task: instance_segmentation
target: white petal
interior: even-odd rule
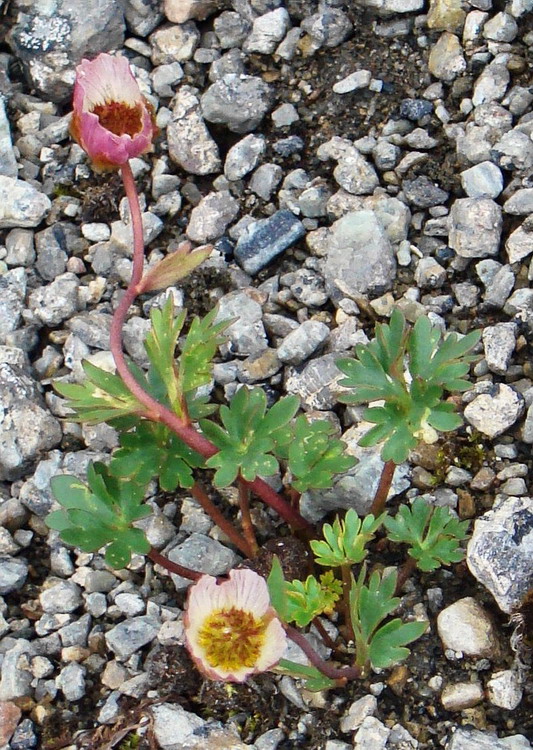
[[[248,569],[232,570],[229,575],[232,586],[232,597],[235,608],[247,611],[259,618],[263,616],[270,606],[270,601],[268,589],[265,579],[253,571]]]

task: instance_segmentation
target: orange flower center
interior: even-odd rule
[[[256,663],[264,643],[265,631],[268,623],[264,619],[258,619],[249,612],[234,608],[213,612],[204,622],[198,633],[198,642],[205,653],[205,658],[211,667],[221,667],[226,670],[231,671],[245,667],[253,667]]]
[[[142,129],[142,107],[140,103],[132,107],[123,102],[111,101],[100,105],[95,106],[92,111],[98,118],[100,123],[105,129],[118,136],[126,134],[132,137],[138,134]]]

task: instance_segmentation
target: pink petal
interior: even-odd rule
[[[232,570],[229,575],[229,581],[223,585],[228,586],[228,596],[231,590],[231,600],[234,607],[250,612],[257,617],[262,617],[268,609],[270,605],[270,599],[266,580],[253,571],[248,569],[240,569],[238,570]]]
[[[273,618],[267,627],[265,634],[265,642],[260,654],[256,662],[256,671],[260,672],[268,670],[273,666],[278,663],[285,653],[287,646],[287,637],[284,629],[281,623],[277,617],[273,616]]]

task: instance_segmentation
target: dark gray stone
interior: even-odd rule
[[[247,133],[255,129],[272,106],[273,99],[272,92],[268,84],[258,77],[232,74],[227,74],[211,85],[201,98],[201,107],[204,118],[210,122],[224,125],[233,132],[240,133]]]
[[[235,258],[247,273],[255,274],[286,249],[296,243],[305,233],[304,225],[288,210],[280,210],[268,218],[250,224],[241,235],[235,249]]]

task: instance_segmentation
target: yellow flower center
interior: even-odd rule
[[[139,103],[132,107],[123,102],[111,101],[96,106],[92,109],[92,113],[96,114],[102,127],[114,134],[119,136],[127,134],[132,137],[138,134],[142,129],[142,108]]]
[[[204,651],[206,659],[210,666],[217,667],[230,671],[244,667],[253,667],[256,663],[265,639],[265,633],[268,623],[264,618],[259,619],[249,612],[237,609],[215,611],[206,619],[198,633],[198,642]]]

